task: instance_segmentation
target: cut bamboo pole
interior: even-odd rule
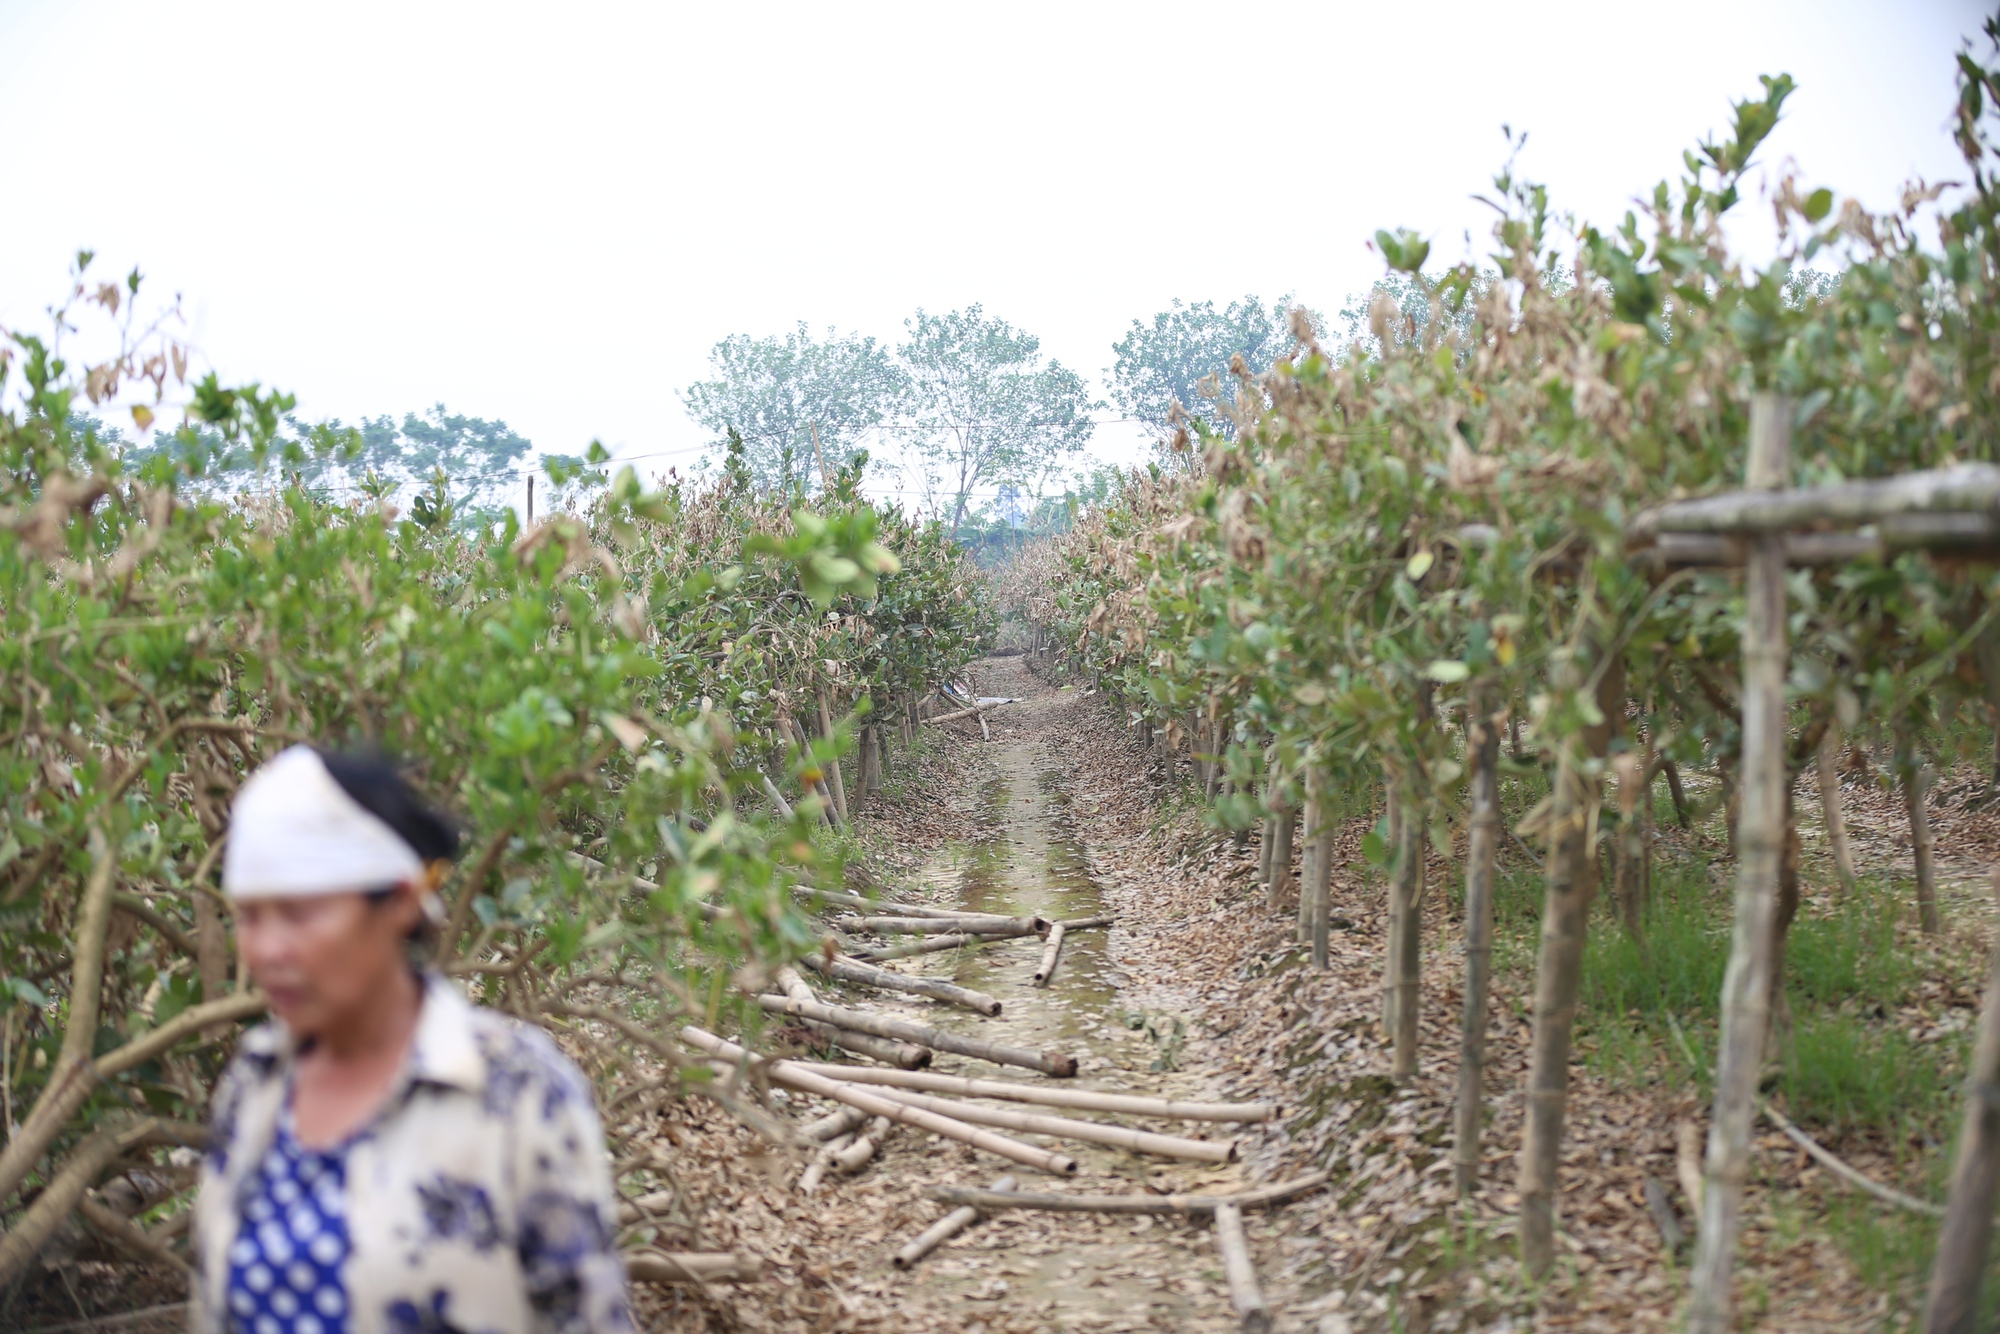
[[[838,957],[830,961],[814,956],[805,956],[799,961],[806,967],[839,980],[887,990],[922,996],[967,1008],[988,1017],[998,1016],[1002,1009],[1001,1002],[991,995],[931,978],[907,975],[876,968]]]
[[[1844,815],[1844,807],[1839,778],[1840,729],[1837,722],[1830,722],[1821,737],[1816,760],[1817,783],[1822,804],[1823,820],[1828,845],[1843,895],[1850,896],[1856,891],[1858,880]]]
[[[652,1251],[635,1251],[624,1254],[626,1273],[635,1281],[669,1284],[753,1280],[763,1277],[762,1261],[758,1257],[726,1253],[675,1253]]]
[[[1963,1121],[1943,1223],[1939,1233],[1926,1313],[1925,1334],[1972,1334],[1977,1327],[1981,1278],[1985,1269],[1996,1205],[2000,1198],[2000,944],[1996,942],[1967,1075]],[[2000,872],[1992,880],[1996,897],[2000,897]]]
[[[1238,1152],[1234,1140],[1210,1141],[1156,1134],[1062,1117],[982,1107],[973,1104],[937,1098],[927,1094],[891,1088],[883,1091],[882,1096],[907,1105],[924,1108],[965,1122],[1097,1144],[1190,1161],[1221,1163],[1235,1161]]]
[[[1315,1191],[1327,1182],[1328,1172],[1317,1171],[1293,1180],[1245,1192],[1223,1195],[1148,1195],[1098,1196],[1045,1193],[997,1192],[961,1187],[933,1187],[927,1192],[932,1199],[954,1205],[971,1205],[982,1210],[1016,1208],[1063,1212],[1091,1212],[1162,1215],[1197,1214],[1211,1211],[1219,1205],[1230,1204],[1242,1209],[1273,1206]]]
[[[1079,1168],[1075,1160],[920,1108],[905,1105],[850,1084],[827,1078],[783,1059],[763,1063],[773,1081],[787,1087],[856,1106],[869,1113],[945,1136],[1055,1176],[1074,1175]],[[683,1042],[734,1063],[750,1060],[749,1051],[692,1025],[679,1030]]]
[[[808,1139],[824,1142],[856,1129],[867,1120],[867,1114],[858,1108],[842,1105],[839,1109],[801,1127],[800,1134]]]
[[[922,720],[928,724],[940,724],[982,714],[1012,701],[1008,700],[986,704],[982,704],[935,716]]]
[[[1053,1088],[1034,1084],[978,1079],[928,1072],[912,1072],[814,1062],[794,1062],[799,1066],[843,1081],[1084,1110],[1178,1120],[1258,1123],[1280,1120],[1280,1107],[1269,1103],[1193,1103],[1069,1088]]]
[[[814,1194],[827,1173],[834,1165],[838,1155],[856,1140],[856,1132],[848,1131],[837,1135],[816,1151],[797,1183],[799,1193],[809,1195]]]
[[[861,960],[876,962],[960,949],[993,938],[962,935],[945,935],[931,937],[878,948],[857,949],[852,957]]]
[[[1498,839],[1501,826],[1497,780],[1499,736],[1496,720],[1484,714],[1484,694],[1474,696],[1474,720],[1468,729],[1467,748],[1472,767],[1464,910],[1466,963],[1453,1158],[1455,1187],[1462,1197],[1478,1188],[1483,1112],[1483,1080],[1493,928],[1493,901]]]
[[[1721,1034],[1687,1327],[1691,1334],[1726,1334],[1732,1326],[1731,1280],[1770,1005],[1771,944],[1775,925],[1788,784],[1785,688],[1788,662],[1784,551],[1778,536],[1752,538],[1745,580],[1746,617],[1743,632],[1741,752],[1738,860],[1732,946],[1723,984]],[[1787,397],[1761,392],[1753,398],[1747,486],[1759,490],[1783,489],[1790,471],[1791,402]]]
[[[1043,987],[1048,984],[1058,963],[1062,945],[1067,928],[1063,923],[1056,923],[1047,935],[1040,960],[1032,979],[1032,986]]]
[[[906,1269],[914,1265],[932,1251],[983,1217],[979,1210],[971,1206],[962,1206],[955,1209],[923,1231],[895,1253],[891,1262],[897,1269]],[[1014,1189],[1016,1181],[1012,1175],[997,1178],[990,1189],[996,1192],[1005,1192]]]
[[[917,1043],[934,1049],[1034,1070],[1056,1077],[1067,1078],[1076,1074],[1076,1058],[1061,1053],[1039,1053],[967,1038],[925,1026],[842,1008],[767,995],[757,998],[762,1009],[794,1015],[885,1038]]]
[[[836,919],[836,927],[847,932],[885,934],[960,934],[984,936],[1007,937],[1045,934],[1051,925],[1045,918],[1033,917],[1011,919],[967,916],[938,917],[857,917]]]
[[[815,1036],[834,1045],[884,1062],[904,1071],[914,1071],[928,1066],[932,1058],[929,1049],[921,1045],[872,1036],[836,1026],[807,1020],[804,1025]],[[788,996],[806,1003],[817,1003],[817,996],[794,968],[787,966],[777,970],[776,979]]]
[[[1065,921],[1058,924],[1068,932],[1107,927],[1115,925],[1117,918],[1113,915],[1106,914],[1087,918]]]
[[[851,1174],[858,1172],[877,1154],[889,1131],[891,1123],[886,1117],[877,1116],[870,1121],[866,1131],[854,1139],[852,1143],[836,1152],[834,1156],[835,1163],[844,1173]]]
[[[1224,1202],[1214,1209],[1214,1228],[1217,1245],[1222,1257],[1228,1289],[1241,1329],[1247,1334],[1269,1334],[1271,1321],[1249,1253],[1240,1206]]]

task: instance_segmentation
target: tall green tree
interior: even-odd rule
[[[1147,322],[1135,319],[1125,338],[1112,346],[1117,360],[1107,373],[1113,402],[1127,417],[1141,421],[1164,450],[1177,429],[1170,419],[1171,405],[1177,401],[1188,416],[1205,422],[1211,429],[1226,431],[1229,422],[1217,399],[1204,393],[1203,381],[1213,375],[1217,382],[1207,387],[1226,396],[1234,393],[1227,376],[1232,357],[1241,353],[1252,372],[1262,373],[1291,346],[1286,320],[1291,303],[1289,296],[1268,304],[1251,294],[1218,309],[1213,301],[1185,304],[1177,299]]]
[[[825,339],[817,339],[803,320],[792,333],[762,338],[737,333],[720,341],[711,349],[712,378],[696,382],[680,395],[690,416],[724,442],[733,427],[742,440],[742,463],[764,484],[813,492],[822,486],[821,456],[829,474],[843,463],[865,433],[895,410],[903,379],[888,349],[870,338],[827,331]]]
[[[963,523],[976,493],[983,487],[1010,483],[1037,502],[1065,475],[1095,428],[1089,412],[1101,405],[1091,398],[1083,378],[1054,360],[1042,360],[1038,338],[975,306],[935,316],[920,309],[905,325],[908,336],[898,349],[907,386],[905,400],[918,452],[926,464],[925,479],[954,533]]]

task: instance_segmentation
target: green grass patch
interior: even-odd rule
[[[1894,1026],[1873,1023],[1846,1011],[1811,1011],[1797,1016],[1784,1055],[1780,1087],[1792,1117],[1803,1125],[1837,1131],[1879,1130],[1941,1143],[1958,1098],[1957,1079],[1963,1068],[1965,1044],[1963,1036],[1919,1043]]]

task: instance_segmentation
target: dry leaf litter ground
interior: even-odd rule
[[[1274,1125],[1226,1126],[1118,1120],[1143,1128],[1237,1140],[1242,1160],[1220,1168],[1067,1144],[1084,1172],[1065,1184],[907,1127],[895,1127],[880,1158],[852,1177],[834,1172],[812,1197],[795,1190],[802,1162],[703,1097],[640,1103],[608,1118],[616,1143],[653,1161],[651,1183],[677,1192],[651,1236],[664,1249],[744,1251],[766,1261],[763,1281],[696,1288],[635,1285],[640,1323],[649,1330],[858,1331],[1224,1330],[1235,1327],[1208,1225],[1162,1219],[1014,1211],[990,1216],[905,1274],[889,1265],[894,1250],[946,1210],[924,1193],[935,1184],[985,1185],[1011,1169],[1022,1188],[1091,1193],[1225,1191],[1331,1168],[1330,1188],[1247,1221],[1253,1256],[1281,1332],[1670,1328],[1684,1281],[1644,1209],[1643,1180],[1654,1176],[1676,1197],[1675,1126],[1706,1117],[1690,1089],[1572,1071],[1561,1208],[1565,1256],[1548,1285],[1524,1289],[1512,1258],[1513,1178],[1529,1032],[1527,977],[1502,967],[1492,990],[1484,1190],[1468,1203],[1453,1199],[1448,1160],[1462,949],[1439,858],[1428,871],[1421,1075],[1393,1084],[1379,1027],[1384,895],[1357,850],[1372,816],[1341,829],[1334,858],[1332,967],[1313,970],[1254,882],[1256,846],[1206,828],[1180,777],[1163,776],[1099,696],[1038,681],[1017,657],[981,663],[979,691],[1023,698],[989,715],[990,743],[971,721],[929,731],[922,752],[892,769],[890,791],[859,814],[869,863],[897,896],[984,910],[1074,918],[1112,912],[1115,927],[1072,934],[1051,987],[1029,987],[1040,944],[1030,938],[888,964],[993,992],[1007,1007],[998,1020],[883,993],[816,985],[825,998],[1021,1046],[1079,1054],[1078,1087],[1181,1098],[1278,1101],[1286,1114]],[[1846,1255],[1811,1224],[1839,1190],[1786,1140],[1762,1125],[1741,1268],[1750,1328],[1866,1331],[1899,1325],[1912,1295],[1867,1291]],[[1984,876],[2000,840],[2000,819],[1963,808],[1978,779],[1955,775],[1932,795],[1950,936],[1937,953],[1954,963],[1893,1021],[1932,1041],[1969,1023],[1987,941]],[[157,1301],[171,1286],[86,1246],[66,1272],[99,1327],[150,1331],[178,1327],[172,1314],[114,1317]],[[1847,812],[1862,869],[1907,862],[1907,828],[1896,796],[1851,775]],[[1909,1189],[1908,1154],[1859,1134],[1832,1145],[1856,1166]],[[7,1320],[16,1329],[51,1325],[77,1310],[52,1272]],[[1034,1077],[943,1055],[933,1069],[992,1078]],[[814,1099],[772,1093],[773,1109],[803,1121],[828,1110]],[[1798,802],[1810,860],[1819,832],[1808,782]],[[1839,911],[1812,874],[1805,914]],[[780,1050],[803,1034],[780,1028],[765,1035]]]

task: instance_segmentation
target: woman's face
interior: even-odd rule
[[[362,891],[241,901],[236,906],[236,938],[253,983],[267,995],[272,1009],[298,1038],[314,1036],[365,1008],[397,971],[408,967],[404,941],[422,917],[416,893],[406,884],[384,901],[372,903]]]

